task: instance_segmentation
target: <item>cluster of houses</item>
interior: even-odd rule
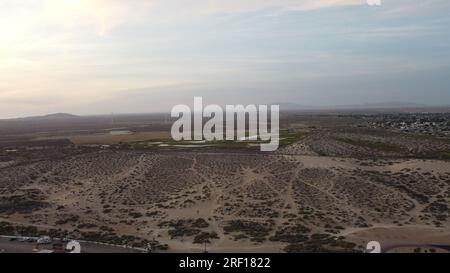
[[[382,115],[378,116],[375,120],[369,123],[371,128],[377,128],[392,129],[407,133],[414,133],[437,136],[442,137],[450,137],[450,113],[417,113],[415,114],[396,114]]]

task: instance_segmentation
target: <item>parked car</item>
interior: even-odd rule
[[[40,238],[37,241],[38,244],[50,244],[52,241],[50,237],[48,236],[44,236]]]

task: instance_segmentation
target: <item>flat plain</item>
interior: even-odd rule
[[[143,247],[150,244],[156,252],[202,252],[205,248],[210,252],[363,252],[368,241],[379,241],[385,251],[447,251],[450,244],[450,183],[449,138],[369,127],[371,116],[356,114],[336,115],[288,113],[282,116],[281,126],[288,136],[278,151],[271,153],[261,153],[252,145],[204,145],[183,147],[164,144],[171,126],[160,117],[122,117],[112,126],[106,117],[93,119],[73,117],[69,120],[0,122],[0,235],[46,235]],[[112,130],[130,130],[130,136],[107,136]],[[28,126],[32,122],[44,123],[46,127]],[[72,122],[73,126],[69,129],[59,126]],[[147,141],[158,145],[141,145]]]

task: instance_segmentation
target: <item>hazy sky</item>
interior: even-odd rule
[[[381,7],[368,6],[364,0],[76,0],[0,0],[0,117],[11,117],[60,112],[80,114],[169,111],[175,103],[192,103],[194,95],[203,96],[206,103],[253,103],[288,102],[306,105],[334,105],[396,101],[430,104],[450,104],[450,0],[383,0]]]

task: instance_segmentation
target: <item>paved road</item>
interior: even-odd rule
[[[0,238],[0,252],[7,253],[36,253],[36,243],[32,242],[27,242],[11,241],[7,238]],[[125,248],[112,246],[89,243],[81,243],[81,252],[84,253],[138,253],[139,251],[133,249],[129,249]]]
[[[393,245],[389,245],[382,247],[382,251],[383,253],[388,252],[394,249],[399,248],[409,247],[420,248],[438,248],[450,252],[450,245],[436,244],[397,244]]]

